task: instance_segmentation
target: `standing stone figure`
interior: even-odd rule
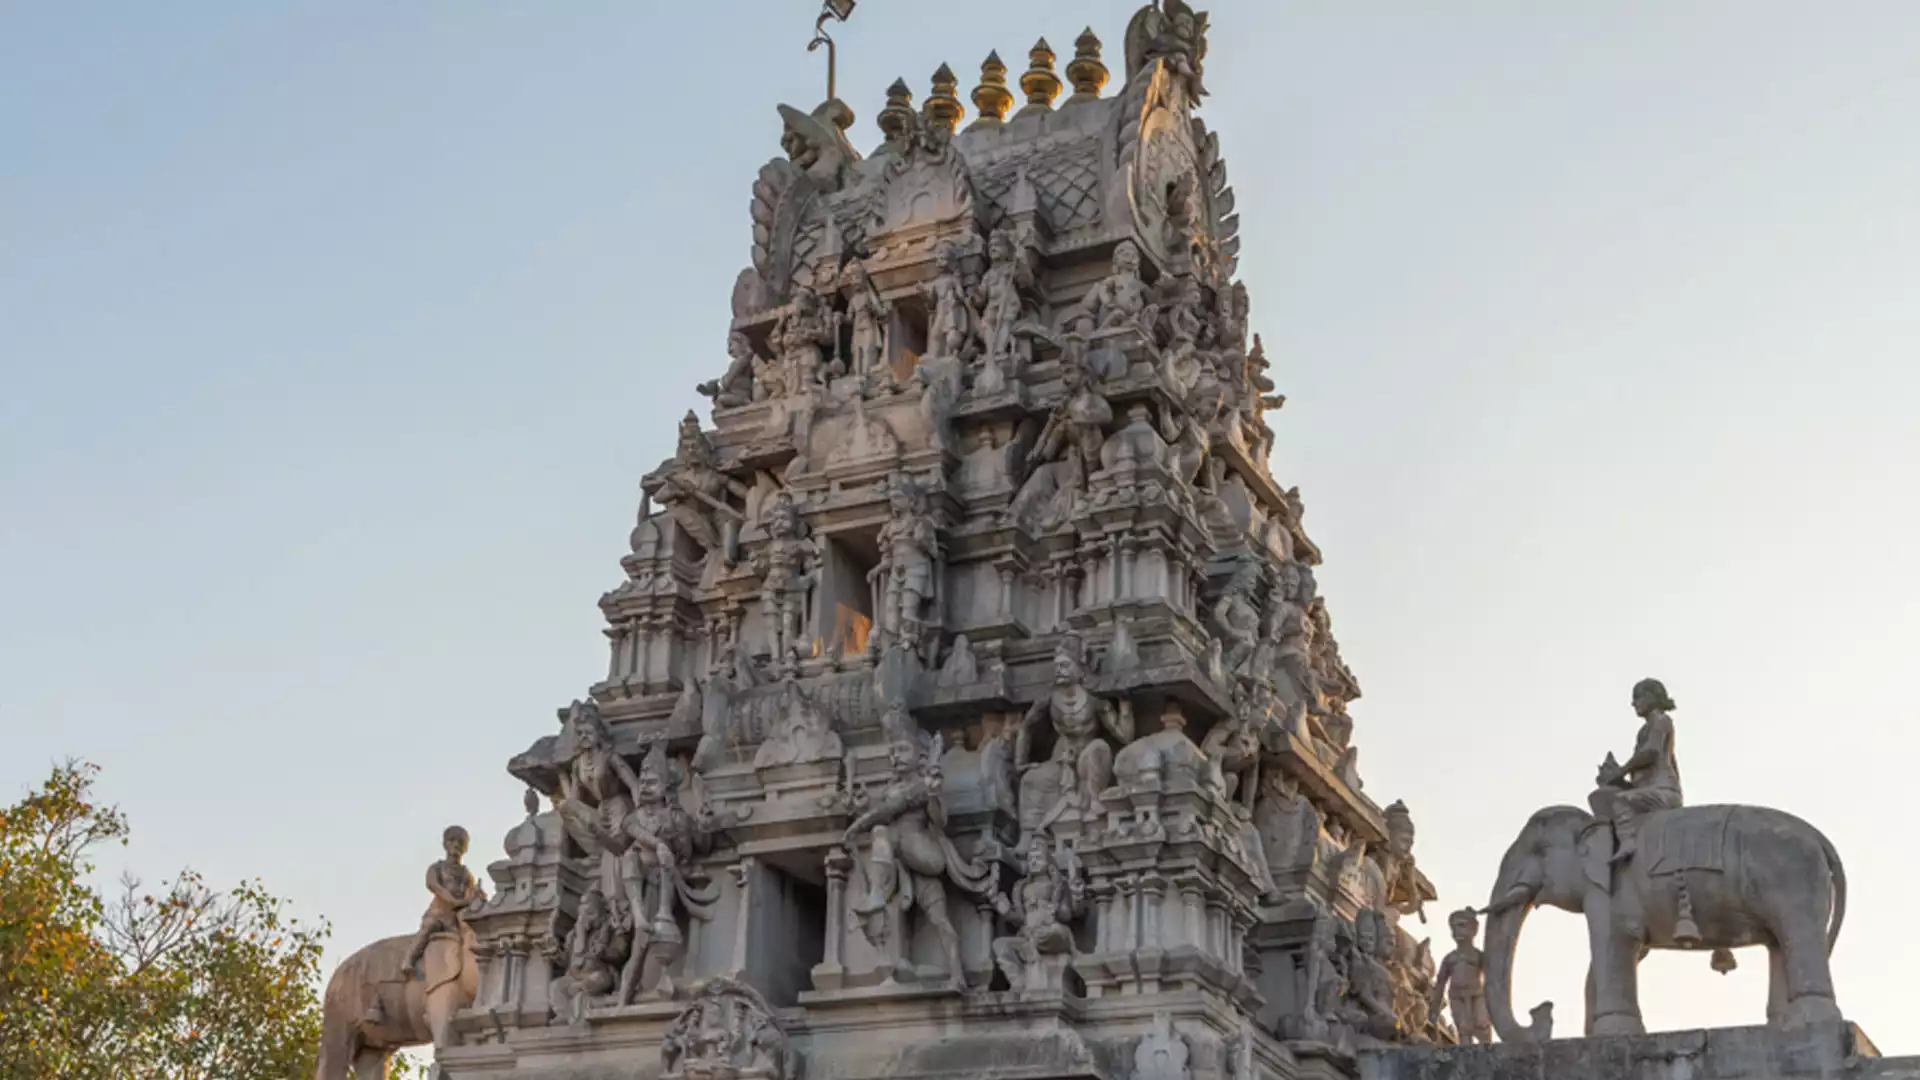
[[[1073,495],[1084,489],[1087,477],[1100,467],[1106,426],[1115,420],[1111,404],[1097,388],[1078,338],[1069,338],[1077,346],[1061,359],[1061,377],[1066,399],[1050,413],[1026,460],[1031,471],[1006,511],[1008,521],[1036,520],[1046,524],[1067,510]]]
[[[1011,354],[1014,342],[1014,330],[1022,310],[1022,289],[1031,286],[1033,279],[1031,266],[1018,248],[1012,233],[1004,227],[993,232],[988,244],[989,266],[981,282],[974,290],[974,298],[979,307],[979,335],[988,361],[997,363]]]
[[[901,924],[909,908],[917,907],[939,937],[951,989],[964,992],[967,988],[958,934],[947,911],[945,880],[949,877],[965,891],[985,895],[991,884],[989,873],[975,861],[962,858],[945,830],[946,814],[941,798],[940,739],[925,747],[905,707],[895,702],[883,717],[891,776],[879,799],[852,821],[842,839],[848,851],[856,851],[861,836],[873,833],[873,851],[864,868],[869,888],[867,897],[853,908],[874,946],[890,953],[898,966],[905,958],[909,935]]]
[[[774,495],[763,515],[769,543],[754,564],[762,576],[762,608],[769,631],[771,654],[776,663],[796,659],[802,640],[802,626],[812,624],[811,603],[814,591],[817,551],[812,540],[804,535],[804,527],[789,491],[783,488]]]
[[[996,963],[1008,979],[1010,990],[1051,989],[1048,985],[1035,985],[1035,980],[1047,977],[1041,961],[1048,955],[1073,954],[1075,946],[1072,931],[1067,924],[1085,909],[1085,883],[1074,864],[1063,870],[1046,833],[1033,837],[1026,852],[1026,875],[1012,893],[1012,900],[995,893],[994,907],[1018,928],[1015,935],[997,938],[991,944]]]
[[[961,272],[959,250],[951,243],[944,243],[936,251],[937,277],[923,288],[925,296],[932,305],[933,312],[929,327],[927,356],[962,358],[972,329],[967,287]]]
[[[851,347],[853,373],[865,380],[882,376],[886,343],[887,306],[863,272],[861,276],[862,287],[854,289],[849,305],[852,322],[852,336]]]
[[[469,846],[469,835],[463,827],[454,824],[443,831],[444,858],[432,864],[426,872],[425,883],[433,898],[421,919],[420,926],[404,966],[404,973],[421,978],[420,963],[432,936],[439,933],[465,934],[464,915],[471,906],[486,899],[486,894],[471,872],[461,861]]]
[[[826,358],[826,350],[836,345],[833,318],[818,293],[803,285],[796,287],[790,304],[779,315],[771,333],[771,340],[777,349],[784,366],[789,393],[802,393],[820,383]]]
[[[708,830],[681,806],[671,763],[662,740],[652,742],[632,783],[632,807],[622,822],[617,865],[633,935],[631,952],[621,975],[618,1004],[628,1004],[636,992],[671,994],[666,972],[684,951],[684,938],[675,916],[679,909],[701,920],[710,917],[714,893],[696,889],[683,869],[708,839]]]
[[[1099,794],[1111,783],[1114,749],[1101,735],[1108,732],[1123,746],[1134,739],[1134,719],[1130,702],[1123,699],[1118,707],[1090,691],[1083,641],[1076,634],[1063,635],[1054,654],[1054,688],[1029,709],[1016,740],[1013,765],[1020,776],[1020,818],[1026,844],[1071,805],[1087,810],[1098,805]],[[1031,764],[1031,740],[1040,723],[1051,721],[1055,740],[1047,762]]]
[[[1474,942],[1480,928],[1476,911],[1470,907],[1451,913],[1447,923],[1456,947],[1439,963],[1433,986],[1429,1015],[1437,1023],[1444,997],[1451,1014],[1461,1044],[1491,1044],[1493,1032],[1484,989],[1483,954]]]
[[[925,496],[905,474],[894,474],[888,482],[889,518],[877,538],[883,561],[871,572],[882,584],[882,627],[885,642],[901,641],[911,649],[919,649],[935,594],[937,560],[939,555],[936,528],[927,510]]]
[[[1612,799],[1612,816],[1617,842],[1613,863],[1627,862],[1637,849],[1637,826],[1644,815],[1683,806],[1680,774],[1675,751],[1675,729],[1669,713],[1675,706],[1661,681],[1649,677],[1634,685],[1631,703],[1643,722],[1629,759],[1619,764],[1610,753],[1599,769],[1597,784],[1620,789]]]

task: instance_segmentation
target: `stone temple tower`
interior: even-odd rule
[[[779,109],[782,151],[751,180],[750,260],[734,287],[727,353],[701,387],[712,413],[682,421],[672,457],[647,474],[621,582],[604,596],[609,669],[508,767],[541,796],[491,868],[493,898],[477,911],[479,990],[437,1056],[446,1077],[1102,1077],[1168,1080],[1336,1075],[1365,1047],[1451,1044],[1454,1032],[1428,1016],[1434,961],[1405,918],[1435,896],[1414,863],[1412,818],[1363,792],[1350,707],[1361,691],[1334,638],[1300,495],[1269,463],[1278,396],[1235,268],[1242,238],[1219,136],[1202,119],[1207,16],[1162,0],[1131,19],[1114,69],[1089,29],[1062,68],[1044,39],[1017,76],[990,54],[968,99],[944,64],[920,95],[903,79],[886,91],[873,152],[855,150],[846,103]]]

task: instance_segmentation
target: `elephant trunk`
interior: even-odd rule
[[[1542,1042],[1549,1035],[1538,1018],[1531,1027],[1522,1027],[1514,1016],[1512,1000],[1512,973],[1520,930],[1532,905],[1525,902],[1501,904],[1489,909],[1483,954],[1486,999],[1492,1023],[1502,1042],[1513,1044]],[[1534,1010],[1537,1018],[1544,1012],[1544,1008]]]

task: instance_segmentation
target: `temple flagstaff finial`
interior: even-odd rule
[[[823,0],[821,13],[816,21],[816,34],[807,47],[810,53],[824,44],[827,49],[827,82],[826,101],[836,100],[836,44],[826,29],[826,25],[831,19],[846,23],[856,6],[858,0]]]

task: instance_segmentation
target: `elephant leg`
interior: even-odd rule
[[[1638,941],[1614,932],[1607,919],[1595,920],[1590,913],[1590,935],[1593,952],[1593,965],[1589,972],[1594,988],[1588,1034],[1595,1036],[1646,1034],[1637,998],[1637,966],[1643,951]]]
[[[323,1033],[318,1050],[315,1076],[316,1080],[349,1080],[356,1048],[352,1024],[329,1008],[323,1018]]]
[[[1594,1027],[1596,1004],[1595,965],[1590,962],[1587,972],[1585,982],[1585,1007],[1583,1033],[1591,1035]]]
[[[1836,1004],[1823,927],[1818,924],[1805,912],[1787,913],[1776,933],[1779,951],[1784,954],[1786,997],[1779,1024],[1790,1028],[1841,1021],[1842,1016]]]
[[[353,1073],[354,1080],[387,1080],[389,1073],[389,1053],[384,1050],[368,1047],[359,1049],[354,1058]]]
[[[1789,989],[1785,951],[1777,945],[1769,945],[1769,992],[1766,1014],[1768,1025],[1779,1026],[1784,1022],[1786,1006],[1789,999]]]

